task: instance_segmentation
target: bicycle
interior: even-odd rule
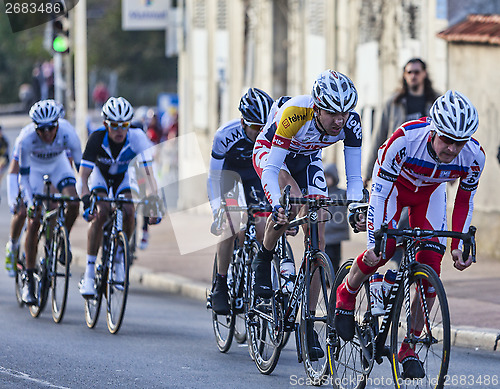
[[[285,210],[289,209],[290,204],[307,205],[307,214],[290,222],[289,229],[307,223],[308,227],[305,236],[305,247],[304,254],[295,279],[292,292],[288,294],[283,292],[281,277],[273,277],[273,285],[274,295],[269,299],[262,299],[254,294],[251,287],[247,324],[250,350],[257,367],[262,374],[270,374],[276,366],[284,343],[285,334],[295,331],[295,336],[298,362],[303,363],[307,375],[313,384],[320,385],[327,379],[327,360],[326,356],[310,355],[308,343],[316,340],[320,343],[322,350],[326,349],[327,333],[326,329],[327,315],[327,308],[329,304],[330,290],[334,283],[333,268],[327,255],[319,249],[318,214],[320,209],[333,205],[346,205],[352,202],[344,199],[318,198],[290,198],[290,186],[286,186],[280,201]],[[271,263],[274,274],[280,274],[279,268],[281,252],[277,249],[278,253]],[[314,300],[315,293],[311,291],[311,284],[314,278],[318,279],[319,293],[317,304]],[[301,311],[300,322],[295,323],[299,307]]]
[[[68,202],[81,201],[78,197],[65,196],[58,193],[50,194],[51,182],[48,175],[44,175],[44,195],[34,195],[35,203],[35,209],[42,205],[41,224],[38,232],[36,265],[34,274],[35,284],[35,296],[38,303],[29,307],[30,314],[34,317],[38,317],[44,309],[48,298],[49,290],[53,290],[51,303],[53,320],[57,323],[61,322],[65,312],[69,283],[71,254],[69,250],[69,243],[68,234],[65,224],[65,211]],[[16,289],[16,297],[19,304],[22,287],[26,281],[25,272],[25,258],[22,254],[17,262]],[[57,208],[51,209],[51,203],[58,203]]]
[[[472,225],[467,233],[414,229],[388,229],[387,225],[383,225],[375,234],[376,240],[375,254],[379,252],[382,246],[382,256],[385,260],[385,244],[388,238],[402,236],[404,253],[394,284],[388,293],[384,306],[384,312],[380,315],[373,315],[370,308],[371,302],[369,280],[363,284],[357,297],[354,313],[355,321],[355,336],[351,341],[345,342],[337,335],[333,324],[336,304],[336,289],[345,279],[352,264],[351,259],[342,266],[336,278],[330,301],[328,316],[328,325],[329,331],[327,353],[334,388],[364,388],[375,361],[380,365],[385,355],[392,364],[393,381],[396,388],[412,386],[420,388],[426,387],[443,388],[449,364],[450,346],[450,323],[449,310],[445,290],[439,277],[430,266],[416,262],[416,253],[421,245],[427,240],[434,237],[443,237],[461,239],[464,243],[463,259],[467,259],[471,253],[474,263],[476,254],[475,235],[476,229]],[[420,379],[406,379],[403,375],[402,367],[398,359],[398,352],[403,343],[407,343],[415,351],[425,370],[425,377]],[[424,325],[420,336],[413,333],[413,329]],[[391,328],[390,347],[385,345]]]
[[[85,318],[88,328],[94,328],[98,320],[103,294],[106,299],[107,326],[110,333],[114,334],[118,332],[123,321],[129,288],[129,271],[131,263],[131,254],[127,235],[123,230],[123,204],[142,204],[159,208],[156,201],[149,198],[141,200],[126,198],[121,195],[116,198],[99,196],[92,192],[90,209],[93,211],[97,202],[107,202],[111,204],[109,216],[103,227],[103,236],[101,248],[101,254],[95,264],[95,279],[96,295],[91,298],[85,299]],[[116,279],[116,271],[123,274],[123,279]],[[117,260],[118,255],[124,257]],[[161,214],[157,208],[156,214]],[[117,267],[123,265],[123,269]]]

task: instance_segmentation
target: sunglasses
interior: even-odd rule
[[[110,128],[113,130],[117,130],[120,128],[124,129],[128,129],[130,126],[130,122],[118,122],[106,120],[106,122],[109,128]]]
[[[36,127],[36,130],[42,132],[50,132],[56,129],[57,128],[57,124],[51,124],[49,125],[40,125]]]
[[[448,145],[452,145],[454,144],[461,148],[463,146],[469,141],[467,140],[458,141],[451,138],[447,137],[443,135],[438,135],[439,139],[444,143]]]

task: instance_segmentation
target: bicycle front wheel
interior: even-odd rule
[[[128,293],[129,283],[129,277],[130,255],[127,236],[123,231],[120,231],[115,238],[115,242],[112,263],[112,267],[108,270],[107,285],[107,320],[108,330],[113,334],[117,333],[122,323],[125,311]]]
[[[334,323],[336,300],[336,290],[346,279],[352,265],[353,260],[349,260],[340,268],[336,275],[334,285],[331,291],[329,302],[327,323],[328,325],[328,338],[327,355],[333,387],[337,389],[363,389],[366,385],[366,380],[367,376],[365,371],[366,361],[363,356],[360,340],[356,334],[351,341],[345,342],[335,333]],[[369,283],[365,282],[358,293],[354,313],[355,320],[363,331],[364,326],[363,322],[365,313],[370,310],[370,300]]]
[[[255,295],[254,290],[254,282],[253,269],[250,273],[251,279],[249,297],[249,304],[247,324],[247,331],[250,354],[258,369],[263,374],[271,374],[277,365],[282,347],[284,332],[283,323],[281,323],[281,329],[277,329],[276,321],[282,320],[283,316],[283,309],[281,305],[277,300],[276,294],[270,299],[263,299]],[[270,264],[274,269],[270,274],[279,274],[279,267],[274,259]]]
[[[48,298],[49,286],[50,288],[47,271],[47,261],[49,260],[51,239],[47,239],[47,232],[46,227],[42,225],[38,235],[36,267],[33,275],[35,284],[35,296],[38,304],[29,306],[30,314],[34,317],[38,317],[45,307]]]
[[[105,283],[102,281],[106,279],[105,268],[102,263],[106,260],[101,256],[101,263],[96,261],[95,268],[95,276],[94,280],[96,288],[96,294],[93,298],[85,299],[85,317],[86,323],[89,328],[94,328],[97,323],[99,316],[102,299],[105,287]]]
[[[230,348],[232,341],[235,329],[235,317],[233,311],[226,315],[219,315],[212,310],[212,322],[216,341],[219,351],[223,353],[227,352]],[[215,286],[217,271],[218,273],[217,257],[216,253],[214,260],[212,279],[212,287],[211,292],[213,292]]]
[[[322,385],[328,377],[328,366],[326,354],[328,332],[327,327],[327,314],[331,290],[334,284],[333,268],[327,255],[323,252],[317,252],[310,262],[310,284],[303,296],[302,305],[302,311],[300,325],[300,333],[304,368],[313,385]]]
[[[404,288],[400,288],[397,295],[391,331],[391,360],[393,364],[393,374],[395,382],[401,382],[399,387],[408,388],[412,387],[425,388],[443,388],[448,369],[450,350],[450,321],[448,304],[444,288],[440,279],[432,268],[423,264],[418,264],[412,268],[410,275],[410,296],[405,301]],[[398,354],[402,348],[411,347],[422,363],[425,373],[425,378],[416,380],[405,380],[402,364],[398,363]],[[406,311],[410,312],[410,318],[407,317]]]
[[[65,311],[67,299],[70,272],[69,249],[68,233],[65,227],[61,225],[58,229],[54,237],[55,243],[54,257],[52,280],[51,286],[52,290],[52,312],[53,320],[57,323],[61,322]]]

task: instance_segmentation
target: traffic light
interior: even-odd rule
[[[52,47],[55,52],[60,53],[69,53],[70,45],[69,32],[70,22],[67,13],[60,16],[56,19],[52,20]]]

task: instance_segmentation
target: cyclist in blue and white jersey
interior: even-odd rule
[[[109,203],[97,202],[97,210],[96,214],[90,214],[90,192],[95,191],[100,197],[112,196],[116,197],[122,194],[127,198],[132,198],[132,192],[139,193],[136,177],[128,167],[131,162],[137,155],[147,176],[149,190],[156,195],[157,185],[152,170],[152,144],[142,129],[130,127],[133,116],[133,109],[130,103],[123,97],[110,97],[102,108],[102,115],[104,119],[104,126],[92,132],[88,140],[83,154],[80,172],[80,193],[84,206],[84,218],[90,222],[87,244],[87,264],[84,276],[80,286],[80,292],[84,298],[92,298],[96,292],[94,282],[96,258],[102,238],[103,226],[109,215]],[[124,204],[124,231],[129,238],[133,233],[135,221],[135,210],[133,204]],[[120,264],[120,257],[123,265],[123,257],[118,254],[115,266],[115,279],[119,282],[124,280],[124,268]],[[157,224],[162,219],[158,216],[149,218],[150,224]]]
[[[22,130],[22,135],[17,146],[19,151],[19,185],[28,208],[28,220],[25,247],[27,281],[24,286],[22,297],[24,302],[29,305],[35,304],[33,272],[36,264],[36,242],[40,221],[41,207],[35,209],[33,195],[43,193],[44,189],[43,175],[48,174],[53,184],[62,194],[70,196],[77,196],[75,185],[76,180],[73,168],[67,156],[66,151],[70,151],[77,170],[81,159],[81,147],[79,139],[74,129],[65,123],[59,122],[61,114],[61,106],[53,100],[43,100],[36,103],[31,107],[29,115],[33,121],[27,128]],[[78,214],[78,203],[70,203],[66,211],[66,227],[69,234]]]
[[[234,190],[235,184],[241,179],[246,204],[255,203],[254,195],[260,200],[266,201],[260,180],[252,165],[252,155],[255,139],[266,122],[273,100],[268,94],[257,88],[250,88],[241,98],[239,106],[242,118],[233,120],[220,127],[215,133],[212,150],[207,188],[214,219],[221,203],[221,197],[225,198],[228,205],[244,205],[237,202],[238,197],[242,197],[242,193]],[[212,309],[218,314],[228,314],[230,308],[228,299],[227,274],[232,255],[236,234],[233,230],[229,238],[223,236],[217,247],[217,273],[215,286],[211,297]],[[256,228],[257,239],[261,240],[264,226],[263,222],[257,220]],[[217,235],[222,231],[214,231]]]

